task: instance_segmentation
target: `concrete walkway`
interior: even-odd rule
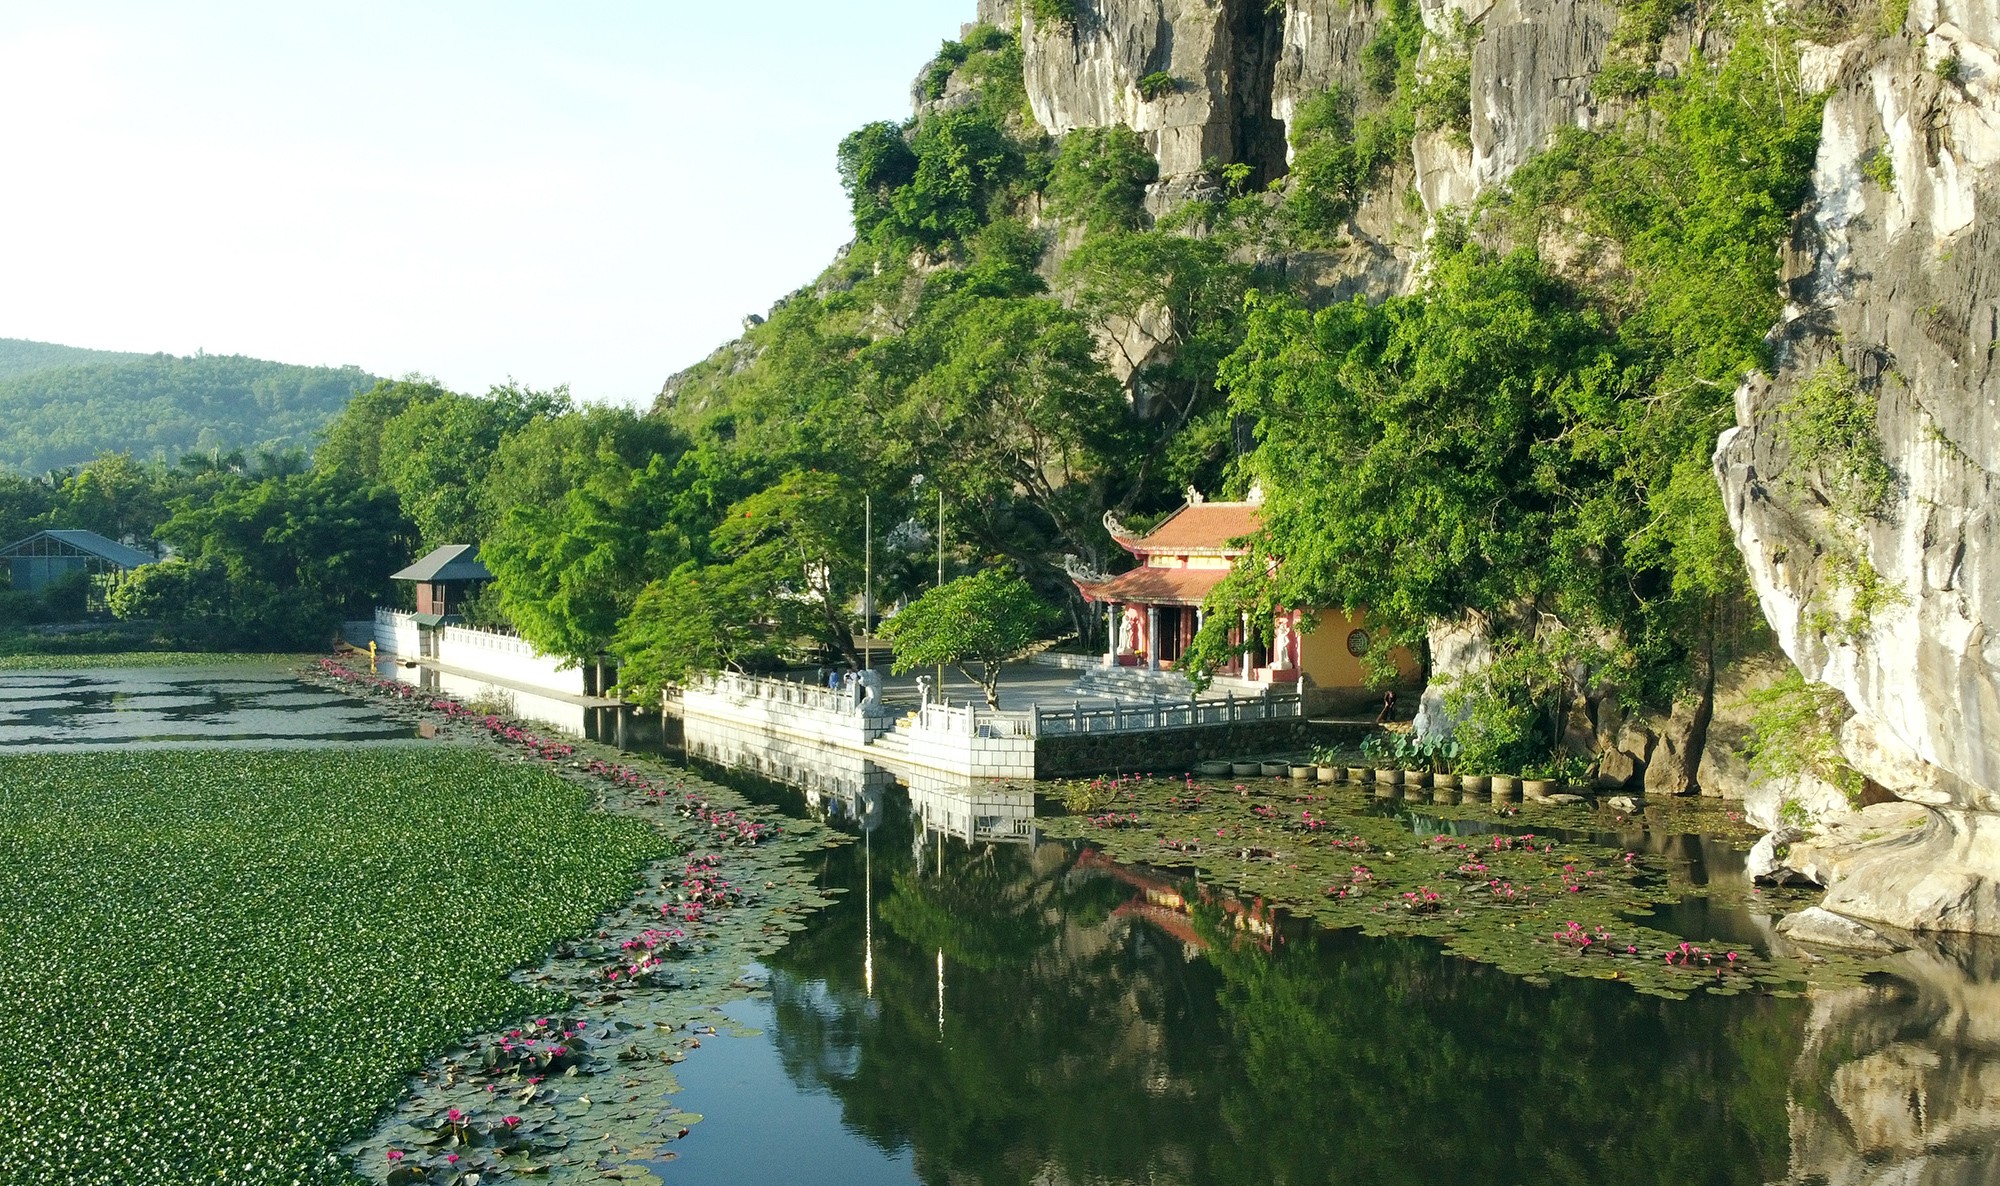
[[[1081,672],[1031,663],[1005,664],[998,688],[1000,708],[1007,711],[1024,711],[1037,704],[1045,708],[1081,703],[1085,706],[1107,706],[1114,701],[1103,697],[1078,697],[1069,693]],[[881,668],[884,681],[883,703],[913,709],[918,705],[917,672],[896,676]],[[972,703],[984,707],[984,691],[976,684],[948,666],[945,670],[945,694],[953,705]],[[787,678],[810,682],[815,674],[812,668],[785,672]],[[935,668],[926,672],[935,680]]]

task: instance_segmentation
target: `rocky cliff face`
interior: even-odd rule
[[[1240,161],[1253,166],[1253,183],[1283,174],[1290,124],[1301,103],[1336,85],[1365,96],[1363,52],[1388,18],[1387,5],[1360,0],[1288,0],[1274,7],[1265,0],[1088,0],[1073,24],[1038,23],[1017,0],[982,0],[978,15],[983,23],[1023,28],[1030,101],[1038,122],[1052,134],[1121,122],[1145,135],[1159,158],[1164,185],[1202,171],[1206,163]],[[1601,109],[1591,89],[1617,19],[1614,7],[1596,0],[1424,0],[1425,24],[1443,32],[1461,15],[1472,32],[1472,118],[1469,148],[1436,135],[1418,146],[1414,163],[1422,195],[1430,209],[1467,201],[1504,178],[1565,125],[1591,126]],[[1174,78],[1173,87],[1148,100],[1138,81],[1159,72]]]
[[[1756,377],[1737,393],[1737,427],[1723,437],[1715,459],[1732,519],[1766,617],[1802,673],[1840,689],[1857,712],[1842,734],[1843,751],[1858,770],[1899,798],[1930,809],[1924,827],[1834,853],[1828,907],[1844,914],[1917,930],[2000,932],[2000,609],[2000,387],[1993,364],[2000,345],[2000,239],[1992,222],[2000,196],[2000,6],[1987,2],[1915,0],[1901,32],[1807,52],[1803,67],[1830,88],[1811,204],[1797,225],[1787,324],[1777,330],[1783,364],[1774,377]],[[1883,508],[1871,516],[1849,517],[1786,445],[1786,406],[1828,358],[1842,359],[1877,406],[1873,424],[1895,485]]]

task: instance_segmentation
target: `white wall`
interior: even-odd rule
[[[585,695],[585,674],[581,665],[540,653],[523,640],[505,635],[459,627],[444,627],[439,632],[436,660],[441,664],[497,679],[526,684],[544,690],[575,695]]]
[[[564,666],[565,660],[539,653],[531,644],[515,637],[450,625],[438,630],[436,662],[475,675],[561,695],[585,695],[584,672],[580,665]],[[405,661],[419,658],[421,650],[420,631],[412,614],[377,608],[372,624],[349,623],[346,635],[349,644],[365,647],[371,636],[380,651]]]
[[[885,712],[865,713],[842,693],[801,683],[726,674],[688,684],[681,696],[683,714],[689,721],[704,717],[722,729],[861,747],[890,728],[892,718]]]

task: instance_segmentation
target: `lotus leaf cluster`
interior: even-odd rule
[[[1646,993],[1678,998],[1695,992],[1791,994],[1808,984],[1851,979],[1866,969],[1856,961],[1816,961],[1739,949],[1699,936],[1676,935],[1647,922],[1654,909],[1691,893],[1683,866],[1662,857],[1594,842],[1611,826],[1663,826],[1665,818],[1594,817],[1587,808],[1531,808],[1549,821],[1521,819],[1521,807],[1447,803],[1419,807],[1378,799],[1365,788],[1260,779],[1228,784],[1145,777],[1118,780],[1088,814],[1070,813],[1044,821],[1050,836],[1089,842],[1120,862],[1189,870],[1196,878],[1329,926],[1375,934],[1431,937],[1449,950],[1533,978],[1568,975],[1621,980]],[[1069,800],[1069,787],[1056,787],[1051,794]],[[1675,808],[1677,815],[1713,809]]]

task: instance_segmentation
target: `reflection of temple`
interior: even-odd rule
[[[1173,671],[1206,621],[1205,599],[1248,551],[1246,539],[1259,529],[1262,500],[1256,493],[1244,502],[1210,502],[1191,492],[1189,502],[1143,536],[1125,532],[1107,518],[1114,540],[1136,558],[1139,566],[1112,578],[1073,570],[1075,584],[1086,601],[1105,606],[1110,637],[1103,663],[1106,668],[1130,667],[1152,672]],[[1299,607],[1281,610],[1264,621],[1246,612],[1228,625],[1229,642],[1241,652],[1216,675],[1262,686],[1300,684],[1320,693],[1321,702],[1369,698],[1362,659],[1374,644],[1361,613]],[[1416,675],[1416,658],[1399,650],[1395,660],[1406,677]]]
[[[1187,954],[1208,948],[1210,941],[1199,932],[1194,915],[1195,905],[1188,900],[1183,886],[1160,875],[1118,863],[1094,849],[1087,849],[1077,858],[1076,869],[1102,872],[1136,889],[1136,895],[1113,911],[1113,917],[1141,920],[1181,942]],[[1195,886],[1199,902],[1205,906],[1219,904],[1222,920],[1236,930],[1250,934],[1267,947],[1275,933],[1274,912],[1259,899],[1247,905],[1230,894],[1217,895],[1211,887]]]

